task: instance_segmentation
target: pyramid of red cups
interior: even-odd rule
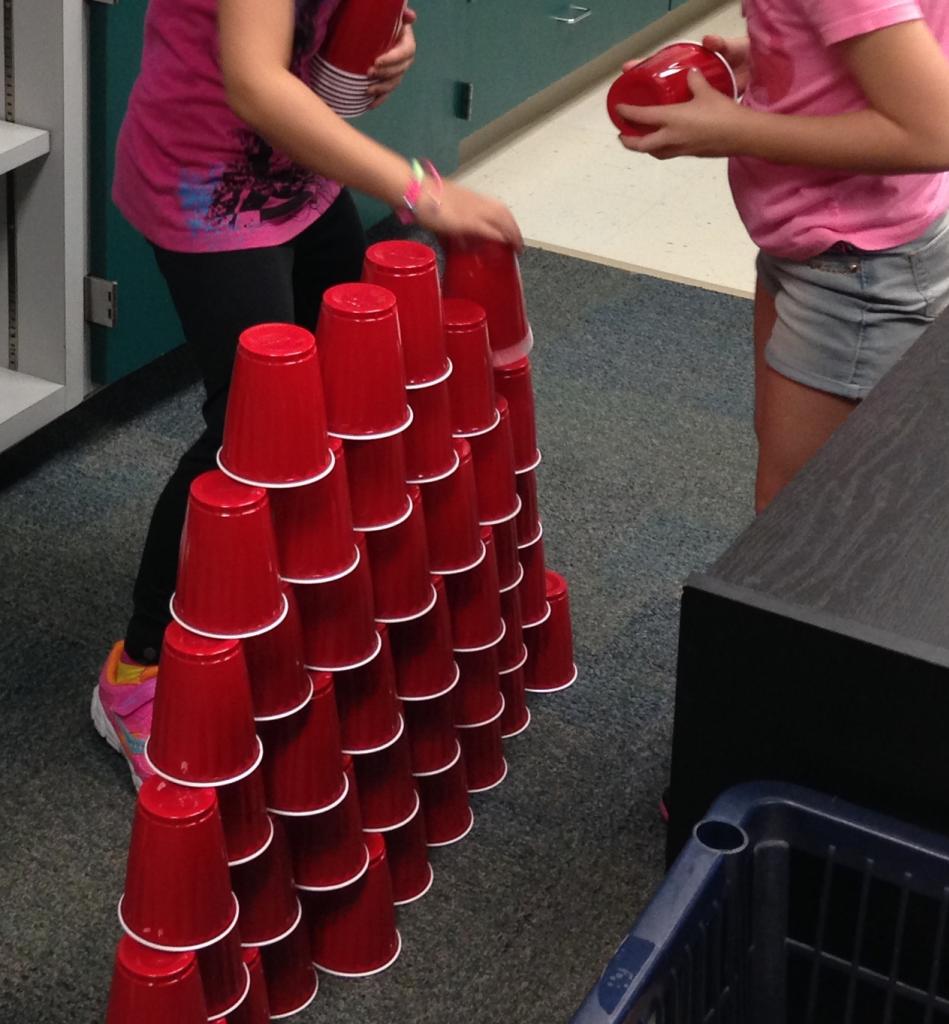
[[[193,481],[182,539],[177,584],[161,657],[147,758],[155,773],[140,789],[132,829],[107,1024],[150,1022],[256,1024],[302,1011],[317,995],[319,972],[358,978],[393,965],[402,947],[395,907],[423,898],[434,881],[428,850],[464,840],[475,822],[468,795],[497,787],[509,772],[503,745],[531,725],[524,693],[561,691],[575,680],[567,583],[546,566],[535,473],[538,463],[528,326],[516,255],[499,244],[448,245],[443,283],[431,247],[399,240],[369,248],[362,281],[327,291],[315,333],[282,323],[248,329],[239,339],[219,467]]]

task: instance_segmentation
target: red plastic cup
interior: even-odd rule
[[[413,818],[405,825],[384,835],[390,870],[394,903],[398,906],[409,904],[423,897],[431,888],[434,878],[428,855],[424,817],[420,806]]]
[[[347,977],[363,977],[381,972],[395,962],[401,950],[401,938],[397,930],[391,879],[384,840],[380,835],[368,834],[366,840],[370,855],[370,863],[366,874],[354,884],[331,892],[305,894],[311,931],[311,956],[317,967],[326,973]]]
[[[240,932],[243,946],[263,946],[276,942],[290,934],[300,920],[301,908],[293,884],[290,854],[282,824],[279,819],[273,818],[274,839],[261,855],[245,863],[231,867],[231,877],[240,906]]]
[[[408,491],[411,508],[410,515],[401,523],[385,530],[373,531],[365,535],[373,586],[375,618],[383,622],[398,622],[416,618],[432,608],[435,597],[431,586],[425,524],[421,495],[417,486],[411,486]]]
[[[261,948],[260,953],[266,984],[271,1019],[282,1019],[299,1013],[311,1004],[318,993],[319,979],[310,956],[309,928],[302,919],[295,929],[284,939]]]
[[[530,545],[539,535],[542,528],[539,512],[539,506],[537,490],[536,471],[530,470],[516,475],[516,486],[518,495],[521,500],[521,510],[515,519],[517,545]]]
[[[237,782],[217,787],[218,802],[224,832],[229,864],[233,865],[256,857],[272,840],[273,829],[267,813],[262,768],[258,767],[249,775]]]
[[[466,298],[482,306],[486,311],[493,365],[504,365],[528,354],[534,342],[527,317],[517,255],[511,246],[501,242],[467,239],[444,239],[445,260],[444,291],[447,296]]]
[[[486,314],[482,307],[466,299],[450,298],[443,301],[443,309],[446,343],[453,370],[448,381],[450,398],[452,430],[456,435],[474,433],[490,428],[497,420],[495,390]]]
[[[515,480],[513,446],[511,435],[508,405],[504,397],[498,397],[499,422],[494,428],[481,434],[472,436],[468,439],[471,446],[476,482],[479,521],[483,524],[491,524],[504,521],[516,515],[520,507]]]
[[[240,936],[237,929],[233,929],[226,937],[213,945],[197,952],[197,960],[206,1002],[208,1019],[216,1020],[229,1015],[239,1007],[248,996],[251,982],[249,971],[243,962]]]
[[[496,367],[494,373],[496,392],[506,399],[509,407],[515,466],[516,471],[524,471],[536,465],[540,455],[537,445],[536,416],[530,361],[527,356],[501,367]]]
[[[500,684],[504,702],[504,712],[501,718],[501,729],[502,739],[513,738],[526,730],[531,723],[531,713],[526,703],[525,692],[525,670],[523,666],[500,675]]]
[[[502,593],[513,589],[519,584],[523,574],[519,558],[517,528],[517,518],[512,518],[500,523],[494,524],[492,528],[498,567],[499,586]]]
[[[503,754],[503,745],[501,721],[503,714],[503,707],[493,721],[474,728],[459,728],[459,737],[462,748],[467,789],[472,793],[482,792],[495,788],[507,777],[508,766]]]
[[[520,595],[522,622],[523,627],[528,630],[546,622],[550,614],[550,608],[547,601],[546,592],[545,559],[543,540],[541,535],[534,543],[519,549],[521,561],[524,571],[524,577],[517,589]]]
[[[367,531],[389,528],[403,521],[410,512],[406,489],[407,474],[404,447],[404,434],[398,433],[387,437],[345,442],[346,459],[354,528]]]
[[[519,588],[501,592],[501,610],[506,629],[504,637],[498,647],[499,672],[507,672],[523,665],[526,656],[524,647]]]
[[[424,700],[405,701],[403,707],[409,744],[412,772],[415,776],[433,774],[443,771],[456,759],[458,747],[455,725],[455,713],[453,701],[453,691],[444,695]]]
[[[320,53],[327,63],[348,75],[367,76],[377,58],[391,48],[401,29],[406,0],[342,0],[328,27],[326,38]]]
[[[176,591],[171,600],[171,616],[191,631],[216,638],[242,638],[267,631],[277,625],[286,614],[287,608],[277,571],[276,551],[267,492],[263,489],[232,481],[219,470],[200,474],[191,485],[180,550]]]
[[[238,904],[231,890],[224,836],[214,790],[178,786],[154,776],[144,782],[138,795],[128,856],[124,894],[119,903],[119,919],[124,930],[137,941],[152,948],[172,952],[209,946],[222,939],[237,923]]]
[[[241,334],[235,358],[226,411],[223,444],[218,458],[221,469],[241,482],[268,487],[285,487],[320,478],[331,466],[320,369],[313,333],[292,324],[269,323],[250,327]]]
[[[317,331],[317,342],[325,387],[327,418],[330,432],[340,437],[362,439],[400,432],[407,426],[410,415],[406,402],[404,370],[395,296],[388,289],[369,284],[352,283],[334,286],[324,293]]]
[[[250,977],[250,989],[246,998],[235,1011],[229,1015],[229,1024],[269,1024],[270,1014],[266,981],[264,977],[260,951],[255,947],[244,947],[242,951],[242,958]]]
[[[343,442],[337,438],[330,438],[330,444],[334,462],[330,472],[318,482],[300,487],[275,490],[270,495],[281,577],[293,581],[311,581],[341,576],[352,567],[356,558],[352,533],[352,519]]]
[[[397,694],[402,698],[408,700],[432,697],[444,693],[454,685],[457,675],[452,648],[451,621],[443,577],[436,575],[430,578],[435,594],[435,603],[427,613],[409,621],[391,624],[388,631],[395,665]]]
[[[426,829],[426,841],[428,846],[437,847],[454,844],[468,835],[474,825],[474,815],[471,809],[466,783],[464,762],[460,745],[457,756],[451,765],[440,773],[417,777],[417,783],[421,798]]]
[[[353,757],[364,830],[368,832],[379,832],[394,829],[404,824],[415,812],[418,800],[411,772],[411,763],[408,742],[403,729],[395,741],[384,749],[373,753],[357,755]]]
[[[292,584],[284,584],[284,591],[288,604],[288,613],[284,621],[271,631],[243,641],[255,718],[261,720],[283,717],[296,712],[307,703],[312,693],[312,684],[304,666],[303,657],[303,634],[298,604]]]
[[[410,406],[413,413],[413,422],[404,434],[407,480],[418,483],[436,481],[445,477],[453,472],[458,462],[458,457],[453,445],[451,413],[447,380],[411,389],[408,393]]]
[[[458,651],[456,657],[460,672],[459,684],[452,694],[456,727],[467,728],[477,726],[495,719],[503,705],[499,683],[498,645],[477,651],[468,652]]]
[[[351,884],[364,874],[368,866],[368,854],[365,848],[355,775],[351,758],[343,755],[343,768],[347,783],[347,792],[342,802],[329,810],[311,815],[284,819],[290,845],[295,883],[298,889],[310,891],[324,891],[342,888]]]
[[[107,1011],[106,1024],[168,1024],[171,1020],[178,1024],[207,1024],[208,1012],[194,952],[167,953],[151,949],[136,942],[128,936],[123,936],[118,943]]]
[[[409,240],[393,240],[374,244],[367,249],[363,271],[363,280],[389,289],[396,296],[407,384],[412,385],[425,384],[445,378],[450,370],[445,344],[440,285],[435,251],[429,246]],[[367,24],[376,21],[374,13]],[[414,396],[409,394],[410,404]]]
[[[525,688],[530,692],[553,692],[569,688],[576,680],[578,672],[574,659],[571,617],[567,582],[559,573],[548,570],[546,574],[547,599],[550,607],[550,618],[534,630],[526,631],[525,640],[528,651]]]
[[[364,538],[356,534],[356,546],[360,553],[360,560],[351,572],[335,580],[295,586],[303,630],[304,663],[309,670],[328,671],[351,668],[371,660],[379,650],[380,642],[373,616],[372,582]]]
[[[491,527],[482,527],[481,539],[486,551],[485,558],[474,569],[444,577],[449,607],[451,611],[454,650],[476,650],[496,644],[503,638],[504,626],[500,611],[500,594],[492,531]]]
[[[145,748],[147,760],[158,774],[181,785],[202,786],[236,781],[248,774],[261,762],[262,750],[256,735],[246,662],[240,642],[235,640],[214,640],[195,635],[172,622],[165,631],[156,690],[151,734]]]
[[[625,135],[641,136],[655,131],[654,127],[635,124],[624,119],[615,108],[619,104],[651,106],[688,102],[693,96],[687,80],[689,70],[699,70],[714,88],[733,99],[737,99],[738,93],[734,74],[724,57],[696,42],[683,41],[671,44],[661,49],[622,74],[612,85],[607,95],[607,110],[614,125]]]
[[[462,572],[476,565],[484,555],[479,534],[477,492],[471,448],[466,440],[456,439],[454,444],[459,460],[458,468],[446,478],[420,485],[423,501],[431,571],[444,574]]]
[[[379,623],[381,646],[377,656],[360,668],[335,673],[334,688],[339,718],[342,749],[349,754],[369,752],[386,747],[395,740],[403,728],[395,686],[395,671],[387,628],[384,623]]]
[[[327,672],[314,677],[314,694],[309,704],[300,712],[292,716],[259,724],[266,753],[264,761],[264,778],[269,810],[280,815],[306,814],[331,807],[345,795],[345,779],[341,770],[340,732],[332,678]]]

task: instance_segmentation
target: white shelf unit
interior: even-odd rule
[[[3,41],[12,43],[12,53],[3,52],[4,69],[13,69],[5,84],[12,94],[13,120],[0,120],[0,319],[7,325],[7,343],[0,351],[0,450],[4,450],[79,403],[90,389],[88,369],[88,333],[84,319],[83,284],[87,266],[86,160],[86,88],[87,6],[75,0],[13,0]]]

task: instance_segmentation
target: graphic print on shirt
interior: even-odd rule
[[[207,191],[206,224],[210,228],[230,227],[240,229],[254,228],[263,223],[278,223],[294,216],[306,207],[324,209],[333,198],[333,186],[326,180],[278,153],[263,139],[250,129],[239,131],[241,156],[222,169],[218,178]],[[334,6],[321,0],[295,0],[295,28],[290,69],[296,76],[311,57],[317,35],[324,27]],[[182,201],[188,203],[187,189],[182,188]],[[192,182],[191,203],[196,198]]]

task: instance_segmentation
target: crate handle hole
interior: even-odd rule
[[[712,851],[725,854],[739,853],[748,846],[748,835],[740,828],[730,823],[713,819],[706,819],[696,825],[694,832],[695,837],[703,846]]]

